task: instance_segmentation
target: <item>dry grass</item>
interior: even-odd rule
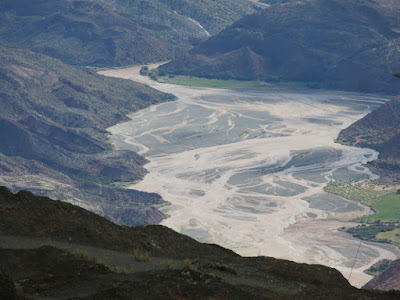
[[[139,249],[135,249],[134,252],[134,256],[136,261],[141,262],[146,262],[151,260],[150,255],[151,254],[147,251],[143,251]]]
[[[190,259],[186,258],[184,261],[184,268],[187,269],[192,269],[192,261]]]
[[[84,259],[87,260],[89,259],[89,253],[86,251],[79,248],[76,248],[75,253],[76,256]]]
[[[168,260],[167,262],[167,266],[169,270],[172,270],[174,266],[172,260]]]

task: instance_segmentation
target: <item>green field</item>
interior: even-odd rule
[[[369,221],[373,222],[378,220],[382,222],[400,222],[400,194],[392,194],[383,197],[372,206],[375,212],[375,214],[369,217]],[[367,217],[363,217],[363,220],[366,220]]]
[[[399,245],[400,245],[400,228],[397,228],[391,231],[383,232],[378,233],[376,237],[379,240],[389,240],[393,243]]]
[[[325,187],[325,191],[334,194],[338,195],[347,199],[358,201],[373,208],[374,214],[360,217],[352,221],[365,223],[356,227],[348,228],[346,231],[358,238],[365,240],[387,242],[396,244],[400,244],[400,194],[398,194],[397,189],[392,187],[388,184],[377,183],[373,182],[367,183],[341,182],[332,182]]]
[[[176,76],[162,76],[158,77],[157,82],[174,84],[188,86],[207,87],[218,88],[241,88],[262,87],[267,87],[271,85],[263,82],[253,81],[227,80],[213,79],[202,78],[187,76],[182,76],[178,75]]]
[[[389,268],[391,261],[387,259],[385,259],[376,263],[364,272],[366,273],[373,276],[377,276],[379,275],[387,269]]]
[[[396,195],[397,189],[393,188],[389,185],[378,183],[371,182],[367,184],[365,183],[357,183],[349,181],[346,182],[342,181],[336,181],[328,184],[324,189],[326,192],[338,195],[346,199],[358,201],[373,208],[384,199],[388,196]],[[375,189],[379,186],[380,190]]]
[[[387,184],[377,183],[372,182],[368,183],[343,182],[337,181],[328,184],[324,189],[327,192],[338,195],[347,199],[358,201],[371,207],[376,212],[372,215],[358,218],[354,221],[365,223],[374,223],[375,221],[388,222],[400,222],[400,194],[398,194],[396,189]]]
[[[306,88],[306,85],[302,83],[270,83],[259,81],[253,81],[231,80],[212,79],[195,77],[189,76],[175,75],[177,76],[159,76],[157,79],[158,82],[163,83],[167,83],[188,86],[201,87],[234,89],[255,88],[284,89],[285,88],[298,89],[302,89]]]

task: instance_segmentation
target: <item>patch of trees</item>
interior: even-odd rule
[[[380,239],[376,239],[376,235],[381,232],[384,232],[391,231],[397,228],[400,228],[400,224],[396,223],[381,223],[380,221],[376,221],[376,222],[370,225],[363,224],[348,229],[345,231],[360,239],[364,240],[380,242],[386,242],[390,243],[391,241]]]
[[[365,272],[370,275],[375,276],[379,275],[387,269],[389,268],[391,261],[386,259],[381,261],[380,261],[372,266],[367,270]]]
[[[141,75],[150,77],[152,79],[157,81],[160,76],[165,76],[165,74],[162,70],[156,69],[149,69],[149,67],[148,66],[144,66],[140,69],[140,73]]]

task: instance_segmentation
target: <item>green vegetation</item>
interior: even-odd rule
[[[390,223],[382,223],[378,221],[374,224],[370,224],[366,225],[366,224],[359,225],[355,227],[347,229],[346,231],[359,239],[380,242],[392,242],[392,239],[382,238],[378,235],[388,232],[390,232],[396,229],[400,228],[400,224]]]
[[[148,75],[149,69],[149,67],[147,66],[142,66],[140,70],[140,74],[144,76]]]
[[[246,130],[238,133],[237,133],[239,137],[241,137],[245,136],[249,134],[249,131]]]
[[[346,182],[342,181],[336,181],[328,184],[324,189],[326,192],[338,195],[347,199],[352,200],[358,201],[364,204],[372,207],[383,200],[388,196],[394,195],[398,192],[395,188],[391,188],[389,184],[381,184],[372,182],[368,183],[360,183],[349,181]]]
[[[140,74],[143,76],[147,76],[154,80],[158,80],[160,75],[160,71],[157,69],[149,69],[149,67],[147,66],[142,66],[140,70]],[[162,71],[161,74],[163,74]]]
[[[335,139],[335,142],[345,145],[354,145],[355,142],[356,144],[356,139],[353,137],[349,136],[349,137],[342,138],[341,136],[341,139]]]
[[[141,65],[142,64],[124,64],[126,65],[117,66],[103,67],[93,66],[87,65],[89,66],[82,66],[85,67],[96,72],[104,71],[115,70],[124,69],[134,67]]]
[[[74,254],[78,257],[79,257],[85,260],[90,260],[99,265],[103,265],[104,266],[106,265],[104,260],[101,258],[94,256],[90,255],[88,251],[78,248],[77,247],[73,253]],[[60,249],[64,249],[58,247],[52,246],[52,247]]]
[[[400,195],[396,194],[391,194],[381,198],[376,204],[372,206],[372,207],[375,212],[375,214],[369,217],[369,220],[373,221],[392,222],[400,221]],[[359,220],[364,223],[367,217],[363,217]]]
[[[389,185],[375,182],[364,183],[346,182],[332,182],[325,187],[325,191],[331,193],[338,195],[347,199],[358,201],[371,207],[375,214],[360,217],[353,220],[364,224],[346,230],[347,232],[360,239],[381,242],[387,242],[396,244],[400,244],[400,195],[397,189]]]
[[[217,88],[246,88],[265,87],[269,85],[268,83],[255,81],[228,80],[214,79],[203,78],[188,76],[179,75],[175,76],[171,75],[169,76],[159,76],[158,81],[162,83],[167,83],[188,86],[206,87]]]
[[[383,272],[390,266],[390,260],[385,259],[378,262],[365,271],[365,273],[366,273],[373,276],[377,276],[381,274]]]
[[[292,82],[286,83],[271,83],[260,81],[252,81],[229,79],[218,79],[198,77],[181,75],[172,75],[164,76],[162,70],[158,70],[162,72],[157,75],[151,75],[157,78],[156,80],[161,83],[166,83],[187,86],[204,87],[215,88],[236,89],[257,88],[280,89],[284,89],[288,88],[293,89],[303,89],[307,87],[307,85],[303,83],[296,83]]]
[[[393,243],[399,245],[400,245],[400,229],[399,227],[395,229],[390,231],[382,232],[378,233],[376,237],[379,240],[389,240]]]
[[[156,209],[161,208],[166,206],[170,206],[172,203],[168,201],[158,204],[154,204],[153,207],[158,208]]]

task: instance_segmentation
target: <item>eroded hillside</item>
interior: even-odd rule
[[[159,196],[114,187],[115,183],[130,182],[141,179],[147,172],[143,167],[147,160],[131,151],[114,151],[108,140],[105,128],[128,119],[124,114],[150,105],[175,99],[171,94],[165,94],[138,83],[101,76],[87,69],[68,66],[55,59],[25,50],[0,46],[0,59],[2,63],[0,67],[0,108],[0,136],[2,142],[0,146],[0,166],[1,182],[16,190],[24,188],[57,198],[79,204],[119,222],[130,224],[145,224],[150,221],[157,222],[162,219],[161,213],[152,221],[154,215],[152,205],[163,202]]]
[[[72,1],[62,0],[47,1],[39,0],[5,0],[0,5],[0,40],[8,45],[28,48],[37,52],[51,56],[70,64],[104,66],[117,66],[162,61],[173,58],[176,54],[181,53],[200,41],[203,41],[245,15],[255,11],[255,6],[247,0],[199,1],[188,0],[182,1],[146,0],[134,0],[126,1],[118,0],[110,1],[96,0],[84,1],[76,0]]]
[[[400,42],[399,26],[400,22],[400,2],[391,0],[374,1],[316,0],[310,0],[273,5],[252,15],[246,16],[218,34],[193,49],[181,57],[159,68],[162,73],[224,79],[229,78],[245,80],[261,80],[275,82],[304,82],[313,87],[370,92],[393,93],[400,91],[400,82],[390,74],[400,68],[400,53],[397,48]]]

